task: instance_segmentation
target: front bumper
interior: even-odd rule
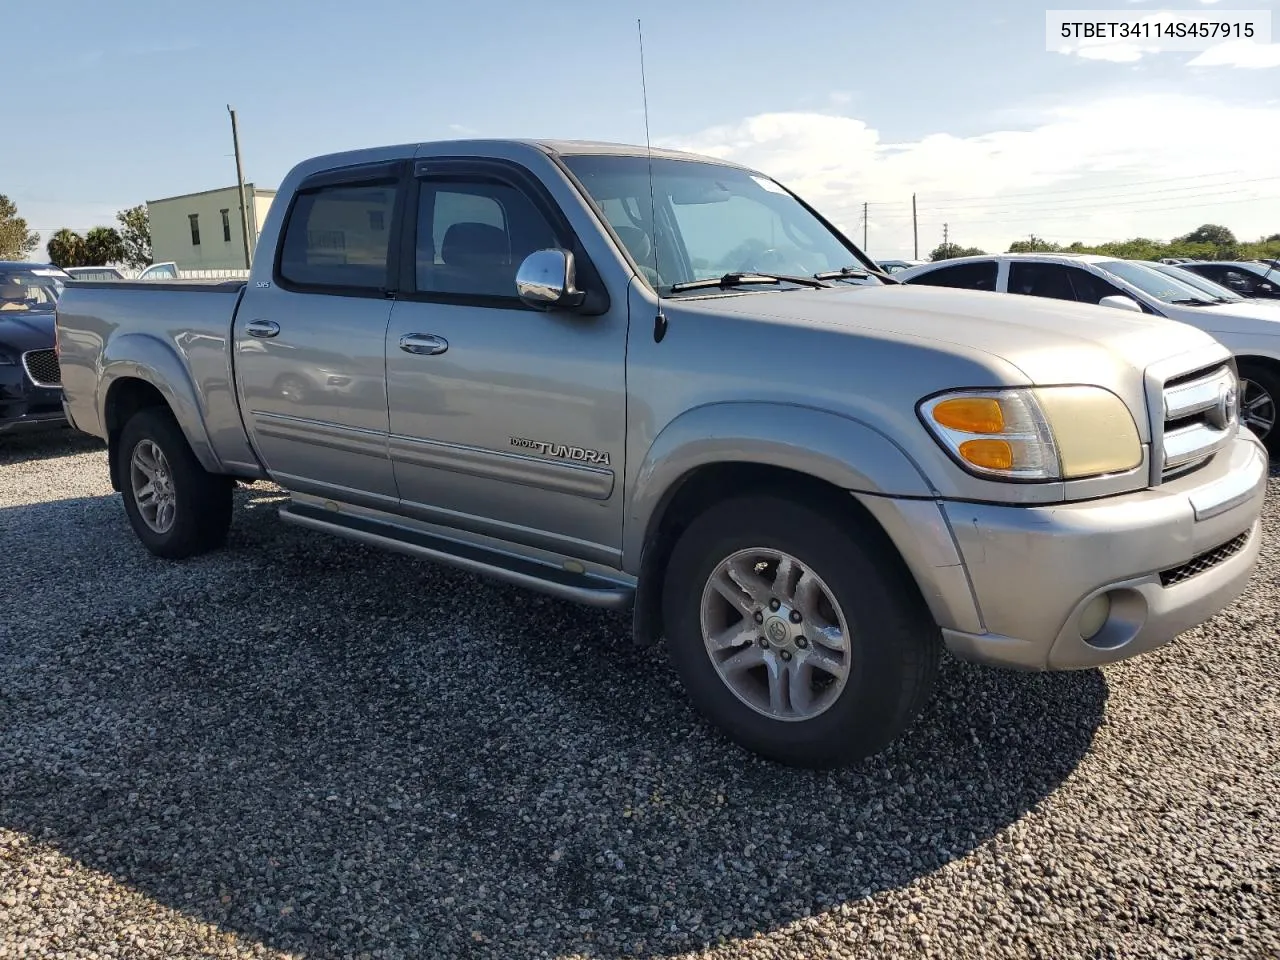
[[[33,384],[25,376],[19,364],[6,364],[0,367],[0,434],[17,431],[61,426],[67,422],[62,405],[62,390],[57,387],[40,387]]]
[[[1204,468],[1155,488],[1093,501],[1040,507],[1021,507],[953,502],[905,502],[873,497],[861,498],[901,549],[952,652],[965,659],[1030,670],[1082,669],[1122,660],[1160,646],[1215,615],[1242,592],[1256,564],[1261,540],[1260,516],[1266,489],[1268,461],[1264,447],[1244,432]],[[1081,620],[1092,600],[1107,593],[1111,611],[1102,628],[1087,641],[1082,635]]]

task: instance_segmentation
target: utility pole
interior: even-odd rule
[[[949,230],[949,224],[944,223],[944,232],[943,245],[947,246],[949,242],[948,236]]]
[[[863,251],[866,252],[868,248],[867,236],[868,224],[868,202],[864,201],[863,210],[864,241],[863,246]]]
[[[913,193],[912,200],[913,234],[913,259],[919,260],[918,227],[916,195],[917,194]]]
[[[238,185],[245,264],[246,269],[251,268],[251,246],[249,222],[244,179],[238,137],[238,129],[235,111],[227,104],[231,122]]]

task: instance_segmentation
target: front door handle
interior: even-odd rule
[[[247,323],[245,329],[247,333],[251,336],[259,338],[272,338],[279,334],[281,329],[278,323],[268,320],[255,319]]]
[[[444,353],[448,348],[448,342],[443,338],[438,336],[414,333],[401,336],[399,340],[400,349],[409,353],[423,355],[436,355]]]

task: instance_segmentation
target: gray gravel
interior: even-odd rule
[[[105,481],[105,457],[98,443],[67,434],[0,441],[0,540],[6,601],[0,609],[0,957],[1004,957],[1280,957],[1280,725],[1278,605],[1280,511],[1271,509],[1263,562],[1246,598],[1162,652],[1099,672],[1025,676],[945,661],[938,696],[911,734],[879,758],[837,775],[789,772],[740,753],[694,719],[663,651],[631,648],[626,621],[282,525],[275,514],[276,490],[243,490],[228,550],[178,565],[145,555]]]

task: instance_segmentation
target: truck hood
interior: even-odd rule
[[[0,311],[0,350],[19,353],[32,350],[53,348],[55,342],[54,329],[55,314],[20,311]]]
[[[958,351],[975,350],[997,357],[1018,368],[1032,383],[1091,382],[1082,375],[1092,367],[1113,368],[1117,358],[1139,372],[1159,360],[1196,351],[1221,352],[1221,348],[1210,335],[1185,323],[1093,305],[1000,293],[909,285],[873,287],[852,286],[831,290],[800,290],[717,299],[716,309],[761,319],[836,326],[883,338],[927,340],[950,345]]]

